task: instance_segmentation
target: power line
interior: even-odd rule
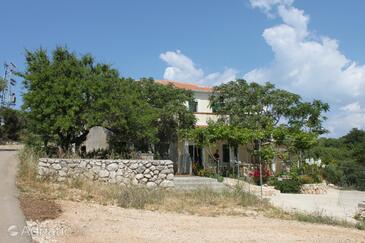
[[[13,88],[16,84],[16,80],[13,78],[16,68],[16,66],[11,62],[9,63],[5,62],[4,65],[4,75],[3,79],[4,83],[4,87],[0,93],[0,106],[3,107],[10,107],[15,105],[16,101],[16,96],[14,90],[13,92]]]

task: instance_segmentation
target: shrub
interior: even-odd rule
[[[209,177],[215,177],[216,173],[214,169],[211,169],[207,168],[205,169],[200,169],[197,173],[198,176]]]
[[[301,175],[300,177],[299,175],[299,180],[301,183],[302,184],[310,184],[315,183],[315,181],[311,176],[307,175]]]
[[[302,184],[298,178],[296,178],[284,179],[280,180],[276,178],[276,180],[274,180],[273,184],[275,188],[275,189],[279,190],[283,193],[300,193],[301,186]]]
[[[323,170],[323,175],[327,182],[329,183],[336,184],[338,185],[340,181],[343,174],[341,170],[334,164],[327,164]]]
[[[37,151],[27,146],[26,146],[20,151],[19,156],[20,163],[18,173],[18,178],[21,182],[29,184],[31,184],[37,181],[37,171],[38,159],[44,154],[40,151]]]
[[[219,182],[223,182],[224,181],[224,177],[219,175],[217,177],[217,181]]]
[[[297,167],[296,166],[291,168],[290,175],[293,177],[299,177],[300,180],[303,179],[303,183],[305,184],[310,183],[320,183],[322,182],[322,178],[321,174],[322,174],[321,168],[316,165],[309,165],[305,163],[304,162],[301,166]]]
[[[260,185],[260,169],[259,167],[249,173],[249,176],[252,177],[256,184]],[[267,167],[263,166],[262,169],[262,175],[263,183],[266,183],[269,179],[271,175],[271,173],[269,169]]]

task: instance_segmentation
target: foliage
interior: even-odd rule
[[[249,176],[253,178],[253,179],[257,185],[260,185],[260,167],[256,168],[252,171],[249,174]],[[265,166],[263,166],[262,169],[262,175],[263,183],[265,183],[270,179],[271,173],[269,169]]]
[[[224,177],[220,175],[217,174],[216,170],[215,170],[211,168],[201,168],[203,169],[199,169],[196,174],[199,176],[213,178],[217,179],[218,182],[222,182],[224,181]]]
[[[288,151],[301,154],[303,150],[307,150],[315,145],[318,135],[326,132],[321,123],[327,118],[322,113],[328,111],[329,107],[326,103],[316,100],[312,102],[303,102],[300,96],[281,89],[277,89],[273,84],[267,83],[262,85],[255,83],[249,83],[244,80],[237,80],[215,87],[213,93],[210,98],[210,105],[215,111],[219,117],[218,122],[209,122],[208,127],[198,128],[191,130],[182,132],[182,136],[192,141],[200,146],[208,146],[219,141],[225,141],[232,147],[236,148],[240,145],[250,144],[253,149],[252,154],[256,156],[255,161],[261,161],[269,164],[277,154],[277,145],[282,145],[286,146]]]
[[[186,108],[185,103],[192,100],[192,92],[158,84],[151,79],[144,79],[137,81],[130,78],[120,78],[118,72],[106,64],[96,63],[91,55],[80,56],[70,52],[67,48],[57,47],[49,57],[47,50],[26,51],[26,72],[18,73],[24,80],[25,89],[23,109],[26,113],[28,133],[42,143],[48,153],[51,145],[57,145],[64,154],[68,153],[73,145],[78,149],[85,140],[91,127],[98,125],[108,129],[111,133],[109,140],[112,153],[117,153],[127,157],[134,151],[153,151],[155,146],[161,158],[166,158],[166,144],[177,141],[177,134],[179,129],[191,128],[195,122],[195,116]]]
[[[305,163],[303,163],[299,166],[292,165],[289,172],[290,173],[284,172],[279,176],[274,178],[269,183],[274,186],[274,187],[284,193],[300,193],[300,189],[303,184],[322,183],[322,171],[320,167],[314,164],[310,165]]]
[[[348,187],[365,190],[365,160],[364,155],[365,151],[365,131],[354,128],[349,133],[342,137],[336,139],[334,138],[323,138],[319,139],[318,144],[309,150],[309,155],[315,158],[320,158],[325,165],[323,172],[323,176],[328,182],[339,186]]]
[[[0,91],[3,91],[6,87],[7,83],[5,79],[1,77],[0,78]]]
[[[232,146],[236,146],[240,144],[245,144],[251,142],[253,139],[264,136],[263,132],[256,130],[234,126],[229,125],[222,122],[210,122],[207,127],[198,127],[191,130],[183,130],[181,134],[182,136],[187,138],[192,141],[194,141],[197,145],[202,146],[208,146],[219,141],[225,141]]]
[[[224,177],[220,175],[216,175],[218,176],[216,177],[218,182],[222,182],[221,183],[224,181]]]
[[[322,177],[321,175],[322,171],[320,167],[314,164],[310,165],[305,163],[302,163],[299,167],[297,166],[292,166],[290,172],[290,176],[295,178],[299,178],[299,179],[303,184],[316,183],[321,183],[322,181]],[[309,183],[305,183],[308,182],[309,180]]]
[[[275,188],[276,189],[283,193],[300,193],[301,186],[302,184],[298,178],[291,178],[285,179],[275,178],[272,183],[272,184]]]
[[[318,100],[311,102],[303,102],[299,95],[283,90],[276,88],[272,83],[266,83],[262,85],[253,82],[249,83],[242,79],[238,80],[223,84],[214,88],[213,94],[211,97],[211,106],[218,107],[217,114],[221,115],[221,120],[228,121],[230,124],[253,129],[259,129],[272,127],[285,122],[290,127],[295,130],[304,130],[320,134],[326,132],[322,126],[322,122],[327,118],[321,114],[329,110],[329,105]]]
[[[193,101],[193,94],[191,90],[178,89],[171,85],[163,85],[156,83],[153,79],[149,78],[150,79],[141,79],[138,84],[142,94],[142,99],[146,101],[151,108],[156,119],[153,122],[153,126],[156,130],[155,139],[154,143],[159,157],[163,159],[167,159],[168,149],[168,144],[177,142],[179,130],[192,128],[194,126],[196,119],[193,113],[187,108],[185,104]]]
[[[206,169],[200,169],[197,174],[198,176],[207,177],[211,177],[211,178],[216,176],[216,171],[214,169],[208,168],[204,168]]]
[[[25,123],[23,116],[23,115],[20,111],[9,108],[3,107],[0,110],[1,123],[2,123],[0,127],[0,140],[3,141],[19,141],[24,129]]]
[[[47,51],[43,49],[39,49],[33,52],[26,50],[26,71],[17,74],[25,79],[23,82],[27,91],[23,96],[24,103],[22,109],[26,111],[27,127],[29,131],[40,136],[46,148],[50,142],[55,143],[65,152],[69,151],[72,143],[78,146],[85,140],[90,128],[100,122],[101,115],[102,110],[97,101],[104,93],[100,92],[100,86],[108,80],[118,78],[118,71],[111,69],[107,64],[95,64],[94,59],[89,55],[78,57],[73,53],[69,52],[66,48],[58,47],[52,53],[52,57],[48,56]]]
[[[144,100],[138,84],[132,79],[119,78],[105,83],[104,82],[102,94],[107,94],[109,95],[104,95],[100,101],[100,106],[103,111],[102,126],[111,131],[111,135],[109,138],[109,142],[113,151],[127,156],[133,149],[137,150],[148,151],[148,144],[156,141],[155,135],[157,130],[154,126],[154,122],[158,117],[153,108]]]

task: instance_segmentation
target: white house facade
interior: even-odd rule
[[[239,146],[236,150],[223,141],[217,143],[209,147],[198,147],[193,142],[184,140],[179,140],[178,145],[173,145],[170,147],[172,156],[172,160],[176,163],[176,174],[194,174],[194,167],[218,169],[217,167],[222,171],[229,173],[228,171],[233,169],[237,161],[240,161],[244,163],[250,163],[253,159],[248,151],[247,146]],[[202,127],[207,126],[209,121],[218,121],[218,116],[213,111],[209,99],[213,91],[212,87],[174,81],[168,80],[159,80],[158,83],[166,85],[170,84],[177,88],[186,89],[193,91],[195,100],[195,104],[187,104],[190,110],[192,110],[196,118],[196,127]],[[218,151],[219,157],[218,162],[213,155]]]

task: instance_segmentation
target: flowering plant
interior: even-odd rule
[[[253,178],[253,179],[258,185],[260,182],[260,168],[258,167],[249,173],[249,176]],[[271,175],[271,173],[269,169],[265,166],[266,167],[262,167],[262,174],[263,182],[266,183],[268,179]]]

